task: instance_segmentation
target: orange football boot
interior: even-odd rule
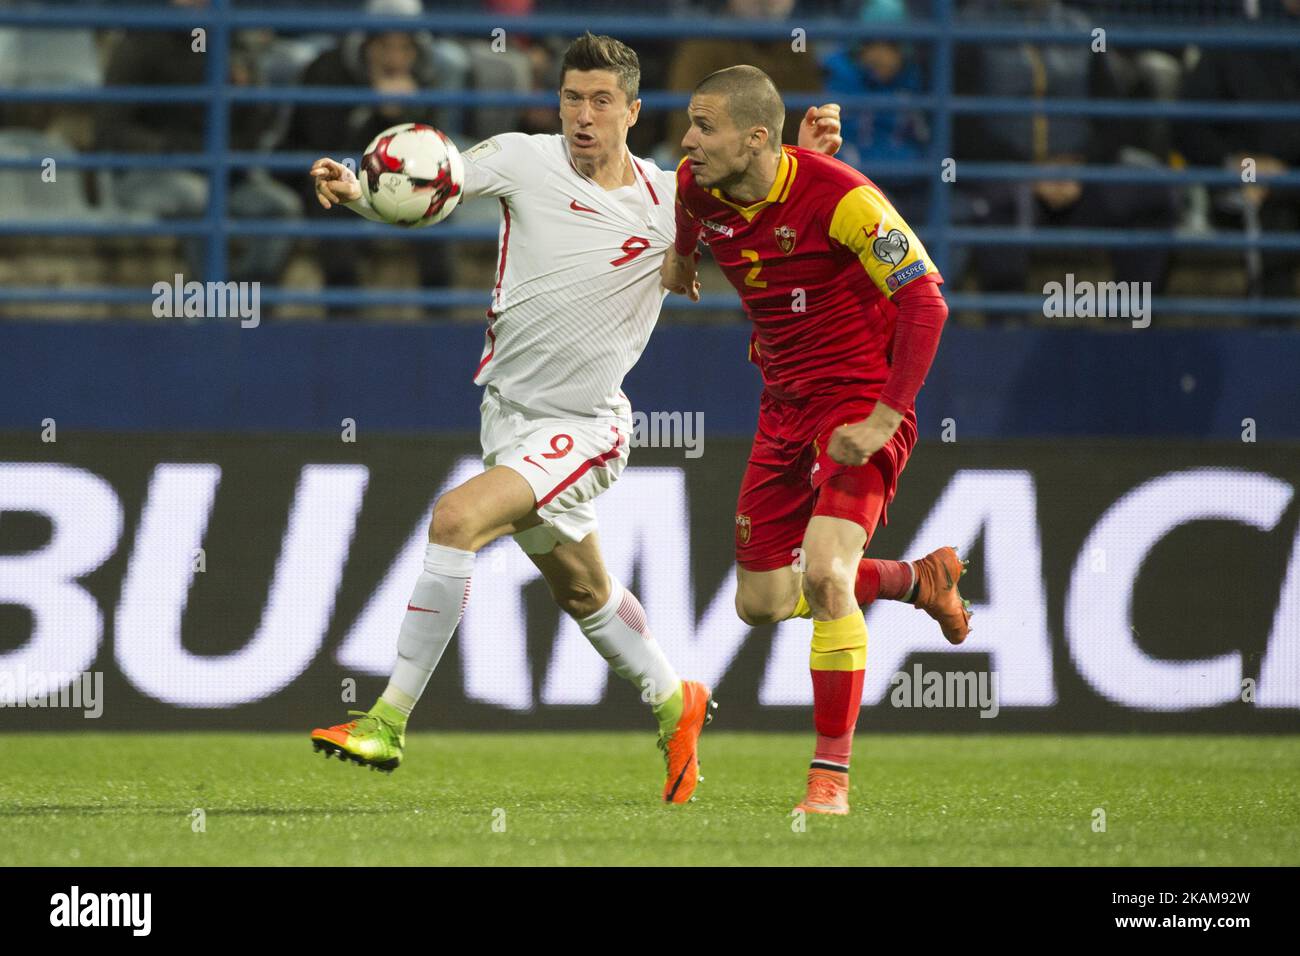
[[[794,808],[810,814],[837,815],[847,815],[849,811],[848,797],[849,787],[849,777],[847,772],[830,770],[823,768],[811,768],[808,774],[807,796]]]
[[[916,594],[913,606],[924,611],[939,624],[946,639],[953,645],[961,644],[970,632],[969,602],[961,597],[958,587],[958,581],[968,566],[970,561],[963,562],[953,547],[943,547],[912,563],[916,573]]]
[[[711,721],[717,705],[713,700],[710,689],[697,681],[682,681],[683,706],[681,716],[672,731],[659,737],[658,745],[664,755],[666,770],[663,800],[670,803],[684,803],[690,801],[701,778],[697,750],[698,738],[704,726]]]

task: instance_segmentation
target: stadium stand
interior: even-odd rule
[[[458,0],[423,9],[418,0],[372,0],[361,13],[349,4],[176,0],[120,7],[98,2],[0,5],[0,174],[7,185],[0,245],[10,256],[0,293],[0,316],[146,317],[149,281],[160,269],[263,281],[274,318],[299,316],[479,320],[496,232],[492,204],[472,204],[443,226],[398,238],[349,216],[318,217],[306,193],[304,170],[323,151],[356,158],[376,130],[406,119],[432,118],[464,146],[503,129],[554,130],[551,88],[564,39],[586,28],[618,34],[644,51],[642,127],[631,138],[636,151],[673,163],[690,78],[739,58],[759,62],[806,31],[807,58],[771,58],[793,115],[827,98],[845,103],[846,160],[858,164],[898,201],[944,269],[957,322],[1041,321],[1043,277],[1063,274],[1152,281],[1165,323],[1296,323],[1300,163],[1300,3],[1295,0],[922,0],[573,3]],[[669,321],[737,321],[740,313],[715,273],[705,273],[708,293],[698,306],[670,300]],[[406,76],[378,79],[372,57],[388,43],[394,56],[416,56]],[[16,184],[50,158],[59,166],[58,186]],[[204,56],[182,56],[195,28],[204,30]],[[1241,158],[1253,158],[1258,183],[1242,182]],[[941,175],[946,160],[955,164],[955,183]]]

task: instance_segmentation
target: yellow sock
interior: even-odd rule
[[[851,614],[835,621],[814,621],[810,660],[810,666],[813,670],[826,671],[860,671],[865,669],[868,634],[863,613],[858,609]]]

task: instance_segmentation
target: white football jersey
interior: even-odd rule
[[[474,382],[492,386],[508,400],[538,413],[560,417],[609,417],[627,413],[620,385],[641,354],[657,320],[665,293],[658,281],[663,254],[674,241],[675,172],[662,170],[649,160],[632,157],[636,184],[608,191],[576,170],[563,135],[507,133],[488,139],[465,152],[464,198],[495,197],[501,204],[498,259],[483,351]],[[362,200],[349,206],[369,218],[376,218]]]

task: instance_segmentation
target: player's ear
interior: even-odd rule
[[[639,97],[634,100],[629,108],[628,127],[635,126],[639,116],[642,101]]]

